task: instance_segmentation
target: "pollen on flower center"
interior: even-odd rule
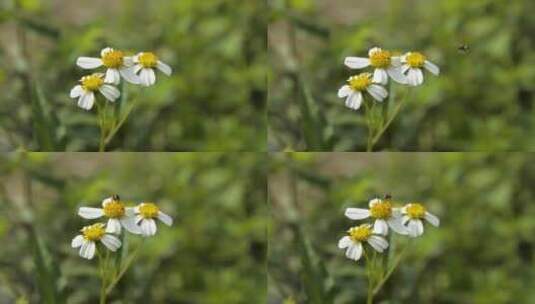
[[[139,209],[139,213],[145,218],[154,218],[158,216],[159,210],[159,209],[155,204],[151,203],[144,203],[140,205]]]
[[[419,68],[423,66],[426,60],[426,57],[422,54],[418,52],[410,52],[406,57],[407,64],[413,68]]]
[[[94,74],[92,75],[82,77],[81,82],[83,89],[87,91],[95,91],[97,90],[103,85],[104,81],[99,75]]]
[[[390,202],[386,201],[382,201],[371,206],[370,211],[372,217],[374,218],[383,219],[387,219],[391,217],[392,213],[392,206]]]
[[[145,53],[141,53],[138,58],[140,64],[145,68],[152,68],[156,66],[158,61],[158,58],[154,53],[150,52],[143,52]]]
[[[97,241],[101,239],[103,237],[105,233],[104,224],[100,223],[99,223],[84,227],[81,231],[83,235],[84,238],[89,241]]]
[[[372,231],[369,225],[360,225],[362,226],[353,227],[348,230],[349,237],[354,241],[359,242],[365,241],[371,236],[372,232]]]
[[[113,50],[107,52],[103,54],[102,58],[101,58],[104,65],[109,68],[118,68],[122,66],[123,64],[124,52],[117,50]]]
[[[108,203],[103,207],[103,211],[106,217],[111,218],[119,218],[124,216],[125,212],[125,208],[124,204],[119,201],[114,200]]]
[[[409,217],[413,219],[418,219],[423,218],[426,212],[426,211],[425,207],[418,203],[410,203],[406,208],[406,212]]]
[[[379,50],[379,51],[372,52],[370,56],[369,55],[370,63],[373,67],[380,68],[386,68],[390,66],[391,64],[391,52],[387,51]]]
[[[350,77],[348,81],[349,86],[355,91],[362,91],[366,89],[372,82],[370,73],[363,73],[358,75]]]

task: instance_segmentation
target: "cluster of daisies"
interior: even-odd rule
[[[387,84],[390,77],[396,82],[404,85],[417,86],[422,84],[424,80],[423,68],[435,75],[439,75],[440,71],[439,67],[430,61],[422,54],[418,52],[409,52],[399,56],[394,56],[392,52],[375,47],[368,51],[368,58],[362,57],[349,57],[345,58],[345,65],[352,69],[362,69],[370,66],[374,68],[373,74],[367,72],[352,76],[347,80],[347,84],[341,87],[338,92],[338,98],[345,98],[345,106],[354,110],[359,110],[364,98],[362,93],[367,92],[375,100],[381,102],[388,96],[388,92],[383,86]]]
[[[369,209],[359,208],[347,208],[345,212],[345,216],[352,220],[362,220],[370,218],[373,219],[373,225],[368,223],[363,224],[351,228],[347,231],[347,235],[341,238],[338,243],[338,248],[346,250],[346,257],[353,260],[358,261],[361,257],[364,250],[363,243],[367,243],[375,250],[381,253],[387,249],[389,245],[385,238],[388,234],[390,229],[399,234],[415,238],[421,236],[424,232],[424,220],[430,224],[436,227],[440,226],[440,221],[438,217],[427,211],[425,207],[419,203],[410,203],[400,208],[394,208],[390,197],[386,195],[385,199],[372,199],[369,203]]]
[[[84,207],[79,208],[78,213],[79,216],[86,219],[97,219],[103,217],[108,219],[106,224],[102,223],[97,223],[84,227],[80,230],[81,234],[76,236],[72,241],[71,246],[74,248],[79,248],[79,254],[82,258],[91,259],[93,258],[97,249],[96,246],[98,242],[102,243],[105,247],[114,252],[122,246],[121,241],[117,236],[121,234],[123,228],[129,232],[138,235],[149,237],[155,235],[157,231],[156,219],[171,227],[173,219],[168,215],[160,211],[159,207],[153,203],[144,202],[134,207],[126,207],[117,195],[114,196],[104,199],[102,203],[102,208]]]
[[[70,93],[70,98],[77,98],[77,102],[78,106],[86,110],[92,109],[95,101],[95,94],[98,90],[107,100],[113,102],[120,97],[120,91],[115,87],[120,84],[121,78],[130,83],[147,87],[154,85],[156,80],[155,69],[159,70],[167,76],[171,75],[172,71],[171,67],[163,62],[152,52],[141,52],[134,56],[126,56],[125,52],[107,47],[101,51],[101,58],[87,57],[78,57],[76,64],[83,69],[96,69],[102,67],[106,68],[105,73],[95,73],[85,76],[80,79],[80,84],[75,86]]]

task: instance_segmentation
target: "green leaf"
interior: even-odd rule
[[[59,291],[58,285],[58,281],[60,277],[60,272],[58,264],[52,259],[48,250],[43,241],[33,227],[31,232],[33,247],[33,252],[34,264],[36,268],[36,278],[41,297],[41,303],[52,304],[64,303],[64,300]]]
[[[299,75],[298,79],[301,90],[300,107],[303,123],[303,129],[308,151],[321,151],[327,149],[323,136],[323,132],[325,124],[325,119],[321,114],[316,100],[314,99],[306,82]]]
[[[34,88],[34,93],[32,97],[32,107],[33,127],[34,135],[36,138],[39,145],[39,151],[56,151],[56,144],[53,130],[54,131],[48,111],[46,111],[47,101],[38,83],[35,83]]]

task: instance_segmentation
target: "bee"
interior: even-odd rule
[[[466,44],[463,44],[459,45],[457,49],[458,49],[458,51],[462,53],[467,54],[470,52],[470,47]]]
[[[121,200],[120,199],[119,195],[118,194],[114,194],[112,197],[112,200],[117,201]]]

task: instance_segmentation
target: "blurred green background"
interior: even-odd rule
[[[73,153],[68,154],[16,153],[0,156],[0,241],[3,245],[0,255],[0,303],[98,303],[99,285],[97,260],[89,261],[80,258],[76,249],[70,248],[70,242],[82,226],[95,222],[82,219],[76,215],[78,206],[99,206],[102,199],[116,193],[127,202],[153,201],[174,218],[174,225],[170,228],[158,222],[158,234],[147,240],[137,259],[113,293],[109,303],[265,303],[266,285],[266,177],[264,156],[251,153],[237,153],[233,155],[214,153],[179,153],[175,154],[153,153],[109,153],[105,154]],[[140,237],[129,237],[130,248],[134,248]]]
[[[344,107],[343,100],[336,96],[337,91],[356,70],[351,70],[342,65],[346,56],[365,56],[371,47],[378,46],[396,51],[420,50],[441,67],[441,76],[435,77],[426,72],[424,84],[415,90],[397,118],[374,150],[408,151],[535,151],[535,116],[534,101],[535,79],[535,20],[531,14],[535,9],[535,2],[531,0],[502,1],[494,0],[287,0],[269,0],[272,11],[269,29],[269,52],[271,68],[268,109],[269,113],[269,150],[320,151],[362,151],[366,149],[367,130],[362,110],[355,112]],[[464,43],[470,48],[470,52],[461,52],[457,49]],[[395,85],[395,91],[401,95],[405,88]]]
[[[534,303],[535,254],[535,188],[535,156],[531,154],[433,153],[393,153],[389,154],[339,153],[293,153],[279,155],[273,160],[269,182],[269,191],[272,219],[270,226],[268,261],[269,265],[268,303],[365,303],[367,287],[365,270],[363,261],[356,263],[346,258],[343,250],[337,249],[337,243],[347,229],[357,223],[344,217],[345,207],[366,207],[369,199],[389,193],[398,202],[421,201],[432,212],[441,217],[441,225],[438,229],[427,225],[423,236],[413,241],[400,265],[374,303]],[[403,245],[407,238],[398,238]]]
[[[144,89],[129,85],[130,101],[137,97],[137,105],[126,124],[110,144],[107,150],[140,151],[265,151],[266,141],[265,102],[266,96],[266,4],[262,1],[211,0],[207,1],[181,0],[177,1],[159,0],[1,0],[0,5],[0,143],[0,150],[7,151],[22,149],[36,151],[94,151],[98,149],[99,132],[95,110],[87,112],[77,107],[74,99],[69,98],[69,91],[87,71],[74,65],[78,56],[99,56],[100,50],[108,46],[132,52],[152,50],[175,70],[171,78],[158,72],[155,86]]]

